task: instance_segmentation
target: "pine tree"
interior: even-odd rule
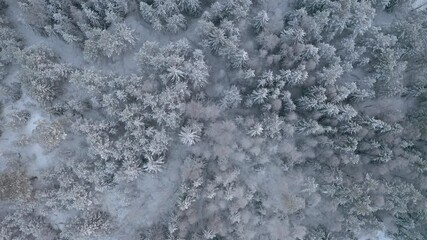
[[[242,97],[239,90],[236,86],[232,86],[228,91],[227,89],[224,93],[224,97],[221,100],[221,101],[220,105],[224,108],[235,108],[241,103],[242,99]]]
[[[324,133],[326,130],[326,129],[322,127],[319,123],[314,120],[308,119],[310,120],[305,120],[299,121],[297,126],[296,127],[297,132],[298,132],[304,135],[316,135]]]
[[[186,11],[192,14],[193,15],[197,14],[200,10],[200,4],[199,0],[178,0],[178,7],[183,10],[181,11]]]
[[[30,48],[25,50],[20,57],[20,60],[23,68],[19,77],[26,89],[35,100],[42,104],[48,104],[53,102],[60,95],[62,86],[64,82],[67,78],[70,72],[70,68],[66,65],[58,63],[59,59],[50,49],[41,47],[42,48]]]
[[[85,41],[84,48],[84,55],[87,60],[96,60],[104,58],[113,58],[113,56],[117,56],[122,54],[134,44],[135,40],[133,34],[133,30],[123,24],[113,25],[109,30],[94,29],[88,32],[88,40]]]
[[[259,32],[263,30],[269,21],[269,18],[266,11],[264,10],[262,10],[255,16],[253,21],[253,25],[256,31]]]
[[[198,142],[200,141],[200,132],[201,130],[199,126],[195,125],[191,126],[188,126],[182,127],[181,131],[179,135],[181,142],[187,145],[193,145]]]

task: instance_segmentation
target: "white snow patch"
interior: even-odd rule
[[[390,237],[386,236],[385,232],[381,231],[376,231],[376,232],[359,236],[358,240],[393,240]]]

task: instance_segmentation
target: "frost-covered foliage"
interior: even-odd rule
[[[130,13],[135,4],[133,0],[91,0],[87,1],[71,0],[56,0],[52,1],[42,0],[19,0],[18,3],[24,14],[27,23],[36,31],[45,36],[57,36],[61,38],[66,42],[70,44],[75,44],[83,48],[86,60],[96,60],[104,58],[114,59],[134,44],[133,31],[123,21]]]
[[[41,121],[43,122],[38,123],[33,133],[36,141],[42,146],[47,149],[51,149],[59,145],[60,142],[66,138],[66,134],[61,124],[62,123],[57,122],[49,123],[45,121]]]
[[[33,99],[43,105],[52,104],[61,94],[63,85],[69,75],[70,69],[66,64],[59,63],[59,58],[53,51],[48,48],[42,47],[35,48],[29,48],[23,51],[20,57],[20,61],[22,66],[22,70],[19,75],[20,81]]]
[[[290,239],[296,240],[329,239],[427,239],[427,77],[427,11],[412,1],[386,0],[137,0],[0,0],[0,239],[151,239]]]
[[[89,33],[96,29],[106,30],[115,23],[122,21],[130,13],[132,1],[128,0],[90,0],[86,1],[72,0],[56,0],[52,1],[44,0],[19,0],[19,5],[25,15],[28,24],[37,31],[45,35],[57,35],[64,39],[67,43],[81,43],[87,39]]]
[[[91,152],[116,168],[115,173],[120,169],[131,178],[137,177],[133,173],[143,170],[150,172],[158,172],[157,167],[163,163],[163,159],[172,138],[171,134],[178,131],[178,127],[184,120],[182,116],[185,110],[185,105],[190,99],[191,94],[200,90],[207,82],[208,74],[202,51],[191,49],[187,40],[182,40],[164,47],[160,47],[153,42],[145,43],[136,57],[141,69],[140,75],[122,76],[91,70],[79,70],[74,72],[71,77],[71,81],[87,89],[90,105],[109,116],[107,119],[91,118],[84,117],[75,124],[79,130],[86,134]]]
[[[200,12],[203,1],[195,0],[153,0],[155,1],[148,0],[144,0],[139,2],[139,10],[141,15],[143,19],[153,26],[154,29],[158,31],[166,30],[170,32],[176,33],[181,30],[185,29],[188,20],[187,20],[186,16],[195,16]]]
[[[6,7],[6,2],[0,2],[0,82],[7,74],[7,66],[11,64],[12,62],[16,61],[16,55],[21,47],[22,44],[16,32],[10,24],[10,23],[4,14]]]
[[[128,48],[134,44],[135,42],[133,35],[133,32],[130,28],[123,24],[118,24],[110,27],[109,30],[94,29],[87,33],[88,38],[84,44],[84,54],[85,58],[95,60],[99,58],[111,58],[119,56]]]
[[[0,175],[0,184],[1,188],[0,193],[0,199],[4,201],[5,200],[15,200],[19,199],[28,198],[31,190],[29,184],[28,178],[23,170],[9,170],[9,171]]]
[[[3,218],[1,224],[0,233],[0,237],[2,240],[11,239],[43,239],[50,240],[57,239],[58,235],[58,231],[50,224],[48,219],[36,213],[35,209],[30,206],[20,206],[20,208]]]

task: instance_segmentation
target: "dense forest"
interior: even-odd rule
[[[427,240],[427,1],[403,0],[0,0],[0,240],[251,240]]]

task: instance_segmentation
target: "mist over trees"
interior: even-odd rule
[[[427,2],[394,0],[65,0],[0,0],[0,240],[142,239],[216,239],[327,240],[368,239],[425,240],[427,234]]]

